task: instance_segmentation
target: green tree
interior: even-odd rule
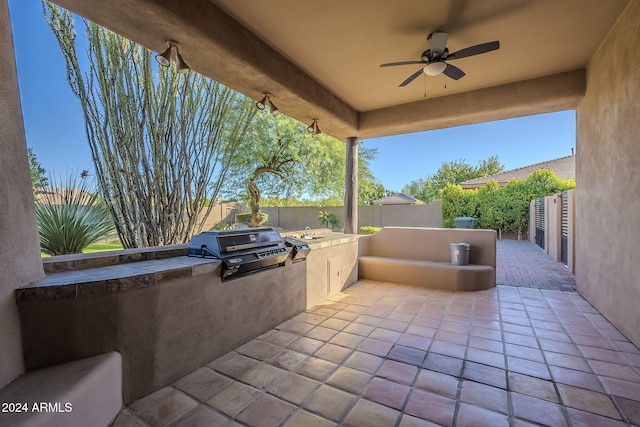
[[[227,199],[242,200],[255,206],[268,206],[298,206],[303,205],[334,206],[343,204],[345,181],[346,152],[344,143],[326,134],[315,135],[307,132],[305,125],[289,117],[279,114],[270,114],[265,111],[257,116],[255,125],[248,134],[235,157],[224,190]],[[375,200],[385,190],[370,171],[369,164],[375,157],[376,151],[359,145],[359,187],[362,191],[361,200]],[[252,180],[251,189],[246,185]]]
[[[478,208],[477,190],[465,190],[458,184],[446,184],[441,195],[441,208],[443,220],[443,226],[447,228],[454,228],[455,224],[454,219],[458,217],[476,217]]]
[[[76,31],[72,15],[45,1],[44,6],[48,24],[56,37],[66,63],[67,79],[73,93],[79,100],[84,115],[87,138],[91,151],[99,190],[114,220],[119,238],[125,248],[151,246],[184,242],[201,229],[211,209],[210,200],[215,200],[225,179],[232,160],[253,120],[256,110],[253,101],[193,71],[182,74],[157,66],[150,51],[86,20],[83,29],[88,42],[87,60],[80,60],[76,43]]]
[[[441,204],[443,219],[443,226],[448,227],[455,227],[454,218],[462,216],[470,216],[478,218],[478,227],[518,233],[519,238],[528,225],[530,200],[555,194],[575,187],[575,180],[559,179],[551,169],[541,169],[529,175],[526,180],[514,179],[501,188],[498,183],[492,180],[478,190],[465,190],[459,185],[447,185],[442,192]]]
[[[499,205],[499,200],[501,196],[501,187],[495,180],[491,180],[486,184],[478,189],[478,220],[477,227],[483,229],[492,229],[497,230],[503,228],[503,217]]]
[[[33,149],[29,147],[27,150],[29,164],[33,190],[34,194],[38,194],[42,193],[48,184],[48,179],[46,175],[46,170],[42,166],[37,158]]]
[[[498,156],[492,156],[485,160],[479,162],[477,166],[473,166],[462,160],[443,162],[436,173],[423,178],[419,178],[411,182],[403,188],[402,192],[413,197],[423,201],[429,203],[440,198],[440,192],[445,188],[447,184],[458,184],[471,179],[483,177],[503,172],[505,168],[499,161]]]

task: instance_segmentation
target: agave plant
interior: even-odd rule
[[[89,192],[89,186],[85,178],[79,181],[69,176],[65,186],[58,186],[54,180],[50,178],[50,185],[36,198],[36,213],[42,252],[52,255],[58,255],[80,253],[88,246],[100,240],[113,231],[115,227],[108,209],[98,196]]]

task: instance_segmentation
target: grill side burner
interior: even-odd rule
[[[310,251],[310,249],[307,243],[303,241],[297,239],[290,236],[286,236],[285,239],[285,244],[287,247],[291,247],[291,255],[292,261],[300,261],[305,259]]]
[[[222,277],[224,279],[246,273],[254,272],[268,268],[284,265],[289,253],[278,231],[268,228],[256,228],[252,229],[221,231],[215,231],[204,232],[192,237],[188,247],[188,256],[219,259],[223,262]]]

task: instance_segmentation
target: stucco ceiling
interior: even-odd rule
[[[180,51],[191,68],[230,86],[257,100],[267,90],[281,111],[304,122],[318,117],[322,130],[340,138],[350,136],[369,137],[416,131],[571,108],[575,108],[584,91],[584,69],[630,0],[385,0],[188,0],[54,0],[59,4],[157,51],[163,50],[166,39],[180,42]],[[447,46],[451,52],[479,43],[500,40],[501,50],[454,61],[468,75],[457,81],[440,76],[422,76],[406,87],[397,87],[405,78],[419,69],[419,65],[379,68],[380,63],[419,59],[421,52],[429,48],[425,37],[436,30],[449,33]]]

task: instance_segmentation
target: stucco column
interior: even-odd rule
[[[346,169],[345,192],[345,217],[344,232],[348,234],[358,234],[358,137],[349,137],[346,141]]]
[[[0,77],[0,147],[0,351],[0,388],[19,376],[24,370],[21,340],[20,323],[14,295],[14,289],[44,277],[35,217],[34,200],[29,171],[14,52],[7,0],[0,0]]]

